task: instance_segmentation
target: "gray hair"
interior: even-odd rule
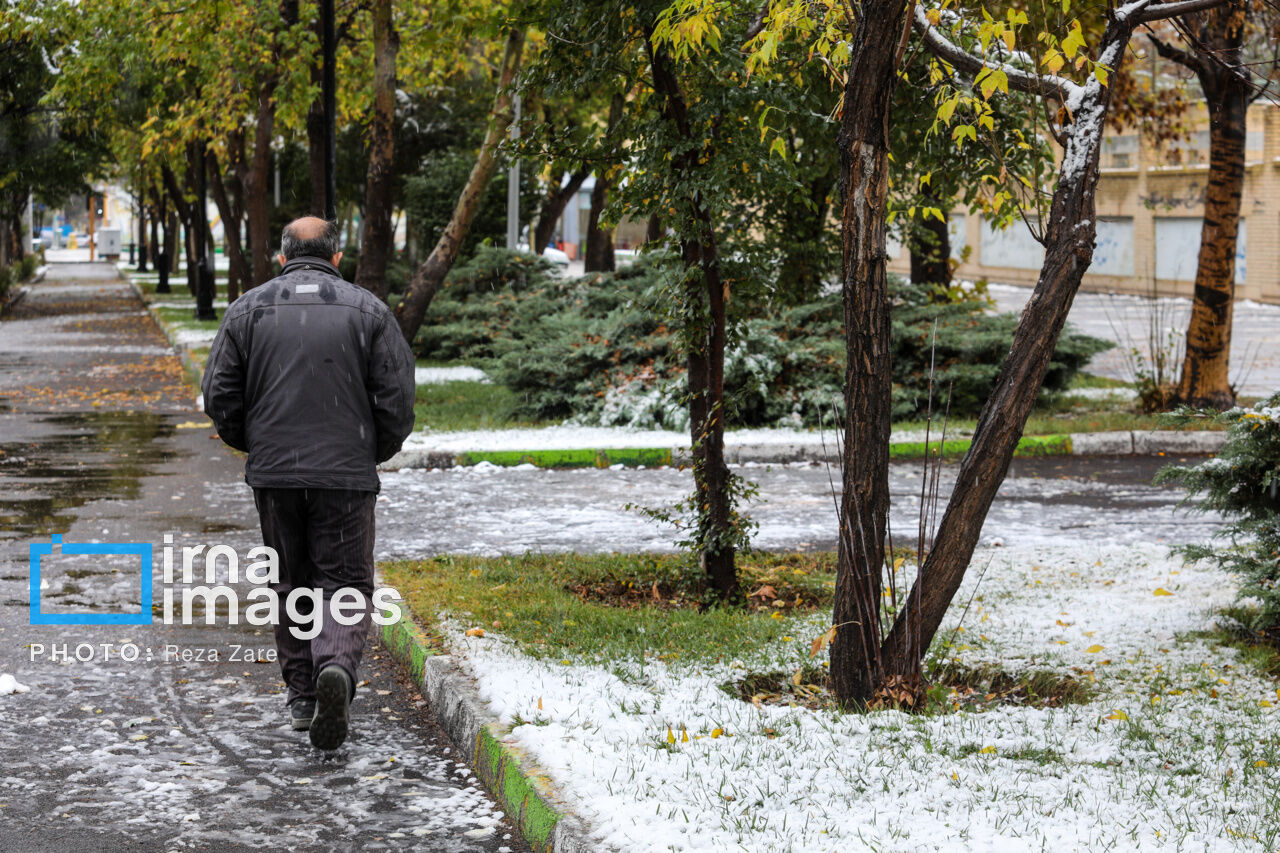
[[[314,257],[328,261],[340,251],[341,230],[338,221],[326,221],[324,229],[320,234],[304,240],[296,235],[294,226],[295,222],[284,227],[280,252],[287,261],[302,257]]]

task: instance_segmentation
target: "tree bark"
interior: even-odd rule
[[[210,148],[207,153],[207,166],[210,177],[212,194],[223,224],[224,232],[224,243],[228,259],[228,270],[226,290],[228,302],[233,302],[240,294],[240,289],[245,278],[245,265],[238,213],[229,198],[218,159],[214,151]]]
[[[162,178],[173,208],[173,212],[182,225],[186,263],[187,286],[192,296],[195,295],[196,281],[194,232],[192,206],[186,199],[184,190],[178,182],[177,177],[168,164],[162,164]],[[177,271],[176,250],[173,257],[173,272]],[[176,232],[173,237],[175,251],[177,242]],[[188,162],[187,172],[191,166]]]
[[[310,196],[309,215],[321,218],[325,217],[326,176],[325,165],[325,115],[323,97],[320,93],[322,84],[322,68],[320,55],[318,52],[311,68],[311,82],[317,93],[309,108],[306,119],[306,127],[308,143],[308,169]],[[315,28],[317,41],[320,37],[317,24]]]
[[[611,271],[615,270],[615,261],[612,229],[601,228],[600,222],[602,211],[607,201],[607,197],[611,182],[606,176],[606,172],[602,170],[597,175],[591,194],[584,257],[584,272]]]
[[[724,455],[724,359],[726,340],[726,297],[712,215],[696,189],[692,199],[696,227],[679,242],[684,269],[689,328],[688,332],[687,377],[696,510],[699,518],[700,562],[712,590],[726,603],[740,598],[733,537],[730,477]],[[687,104],[665,51],[653,44],[652,33],[646,35],[645,46],[662,115],[678,137],[687,142],[697,141],[689,120]],[[700,146],[691,146],[673,161],[673,169],[691,184],[699,167]]]
[[[522,58],[525,36],[523,29],[511,29],[507,35],[494,104],[490,113],[488,127],[474,166],[459,198],[453,214],[429,257],[415,272],[409,284],[404,298],[396,307],[395,314],[402,334],[411,345],[431,302],[455,260],[497,166],[497,149],[513,119],[513,88]]]
[[[138,211],[138,259],[137,272],[142,273],[148,271],[148,264],[147,255],[148,251],[147,234],[146,193],[147,188],[140,180],[137,191]]]
[[[836,699],[845,707],[867,702],[881,682],[881,586],[889,499],[888,468],[891,404],[890,322],[886,266],[885,225],[889,175],[887,147],[890,111],[907,18],[908,0],[868,0],[859,15],[845,91],[839,138],[842,215],[842,295],[847,355],[844,402],[843,492],[840,503],[836,586],[833,611],[836,633],[830,649],[830,671]]]
[[[271,278],[272,262],[268,200],[271,158],[271,143],[274,131],[275,106],[274,94],[277,83],[275,75],[270,75],[259,85],[252,157],[244,183],[247,198],[248,236],[252,279],[247,288],[265,283]]]
[[[584,163],[576,172],[563,174],[560,181],[550,186],[540,208],[533,232],[533,244],[530,249],[539,256],[544,252],[569,200],[575,196],[590,173],[590,167]]]
[[[1112,90],[1093,81],[1084,86],[1071,124],[1064,128],[1064,162],[1054,190],[1045,239],[1045,259],[1034,291],[1023,313],[992,393],[980,413],[970,449],[963,458],[952,493],[933,542],[915,583],[881,648],[887,677],[919,672],[920,663],[962,581],[978,541],[988,509],[1005,476],[1083,276],[1092,261],[1096,231],[1095,199],[1100,144]],[[1138,14],[1111,17],[1102,39],[1098,61],[1109,67],[1117,67],[1133,30],[1142,21]]]
[[[1152,38],[1159,54],[1195,71],[1204,94],[1210,120],[1210,160],[1193,304],[1187,332],[1183,365],[1174,400],[1188,405],[1226,410],[1235,404],[1235,395],[1228,379],[1235,287],[1235,268],[1241,204],[1245,172],[1246,118],[1251,92],[1250,80],[1240,72],[1247,10],[1243,0],[1235,0],[1216,9],[1184,18],[1184,26],[1196,33],[1197,51],[1192,54]]]
[[[943,289],[951,285],[950,244],[950,235],[948,223],[929,216],[924,218],[919,226],[922,233],[913,234],[909,247],[911,283],[935,285]],[[941,207],[937,200],[931,199],[925,202],[926,206]],[[936,301],[942,295],[935,289],[931,297]]]
[[[375,57],[375,107],[371,131],[370,158],[366,179],[365,211],[362,220],[363,236],[356,274],[355,283],[383,299],[387,296],[386,271],[391,252],[393,235],[391,224],[394,181],[394,124],[396,100],[396,60],[399,42],[392,18],[392,0],[375,0],[373,11],[373,38]]]

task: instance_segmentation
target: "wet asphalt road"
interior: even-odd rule
[[[241,461],[210,438],[207,421],[195,412],[180,364],[129,289],[108,265],[58,267],[0,325],[0,672],[15,675],[31,692],[0,696],[0,851],[355,850],[503,851],[527,849],[465,766],[456,764],[425,703],[375,642],[367,648],[352,737],[336,754],[322,755],[286,725],[277,664],[257,661],[274,647],[269,629],[226,625],[224,613],[213,626],[34,626],[29,623],[28,545],[60,532],[67,542],[151,542],[159,565],[163,534],[173,534],[177,543],[227,543],[243,554],[260,540]],[[53,556],[45,559],[45,612],[141,611],[137,558]]]

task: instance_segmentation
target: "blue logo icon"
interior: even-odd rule
[[[153,588],[152,577],[153,548],[151,544],[103,543],[63,543],[61,535],[53,534],[50,543],[31,543],[30,548],[30,625],[152,625]],[[70,613],[48,614],[41,611],[41,557],[54,554],[54,546],[61,546],[61,552],[66,555],[136,555],[140,558],[141,580],[141,613]]]

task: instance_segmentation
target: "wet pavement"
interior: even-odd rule
[[[1094,357],[1088,368],[1091,373],[1132,382],[1138,365],[1132,350],[1138,350],[1149,367],[1153,353],[1173,354],[1171,382],[1177,380],[1191,306],[1190,299],[1166,297],[1156,299],[1130,295],[1079,293],[1074,301],[1067,321],[1081,332],[1118,343],[1116,347]],[[1280,390],[1280,306],[1241,301],[1234,306],[1229,378],[1240,395],[1264,397]],[[1000,311],[1021,311],[1031,294],[1032,288],[992,285],[990,292]]]
[[[352,737],[337,753],[322,755],[286,725],[281,684],[269,629],[227,624],[224,606],[215,625],[30,625],[29,546],[61,533],[66,543],[105,542],[154,543],[158,567],[165,533],[177,543],[226,543],[242,554],[260,542],[250,492],[241,479],[242,461],[211,438],[207,420],[196,412],[179,363],[132,293],[108,265],[57,266],[0,325],[0,673],[14,675],[30,692],[0,695],[0,850],[326,850],[502,851],[527,849],[464,764],[457,764],[423,700],[374,641],[368,647]],[[142,612],[137,557],[53,555],[43,558],[41,604],[44,613]]]

